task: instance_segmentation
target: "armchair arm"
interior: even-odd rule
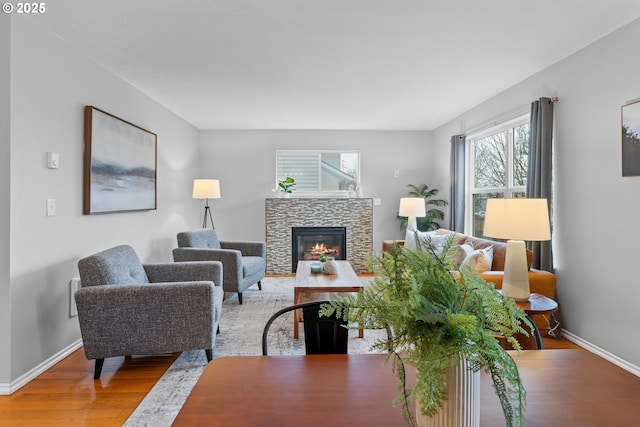
[[[266,258],[266,243],[257,241],[220,241],[221,249],[230,249],[239,250],[243,256],[255,256],[259,257]]]
[[[177,282],[154,284],[112,285],[93,286],[82,288],[75,293],[75,297],[86,356],[89,360],[121,355],[146,354],[194,349],[211,349],[215,339],[215,330],[217,311],[215,304],[216,294],[221,294],[222,290],[209,281],[198,282]]]
[[[222,263],[223,267],[223,278],[224,282],[233,283],[238,283],[242,277],[242,255],[240,251],[231,249],[175,248],[173,252],[174,261],[178,262],[193,261],[218,261]]]
[[[199,262],[184,262],[164,263],[144,264],[143,266],[148,277],[151,283],[170,282],[212,281],[216,286],[221,286],[222,282],[222,263],[213,261],[205,261],[198,259]]]

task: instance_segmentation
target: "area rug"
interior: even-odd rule
[[[280,309],[293,304],[293,277],[267,277],[262,282],[262,292],[255,286],[243,292],[243,304],[239,306],[236,294],[224,300],[220,327],[221,333],[217,336],[213,354],[214,358],[233,355],[262,355],[261,340],[264,326],[270,316]],[[131,427],[151,426],[155,427],[170,426],[207,364],[204,350],[183,352],[170,367],[128,419],[124,426]],[[293,313],[287,313],[273,323],[269,333],[269,354],[304,354],[303,327],[300,328],[300,340],[293,339]],[[384,331],[366,330],[363,339],[358,338],[358,330],[351,330],[349,335],[348,352],[352,354],[373,352],[369,349],[376,339],[385,339]],[[370,280],[363,276],[362,281]]]

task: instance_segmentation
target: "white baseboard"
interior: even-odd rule
[[[82,346],[82,340],[80,339],[41,363],[29,371],[10,383],[0,383],[0,395],[9,395],[13,393],[41,374],[43,373]]]
[[[603,358],[620,367],[640,377],[640,367],[632,364],[605,350],[577,336],[566,330],[562,329],[562,336],[568,340]]]

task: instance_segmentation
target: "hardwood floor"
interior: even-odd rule
[[[81,348],[10,396],[0,396],[0,426],[32,427],[71,426],[121,426],[127,419],[179,354],[173,354],[128,358],[120,357],[106,359],[100,381],[93,381],[94,361],[87,361]],[[545,349],[572,348],[581,348],[565,339],[559,340],[543,338]]]
[[[11,395],[7,396],[0,396],[0,425],[16,427],[33,426],[43,427],[54,426],[121,426],[127,419],[179,354],[107,358],[105,362],[100,381],[93,381],[94,361],[90,361],[85,358],[83,350],[79,349],[47,371]]]

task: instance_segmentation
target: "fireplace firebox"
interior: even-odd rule
[[[298,261],[305,260],[318,260],[323,253],[337,260],[347,260],[346,247],[346,227],[292,227],[292,271],[296,273]]]

